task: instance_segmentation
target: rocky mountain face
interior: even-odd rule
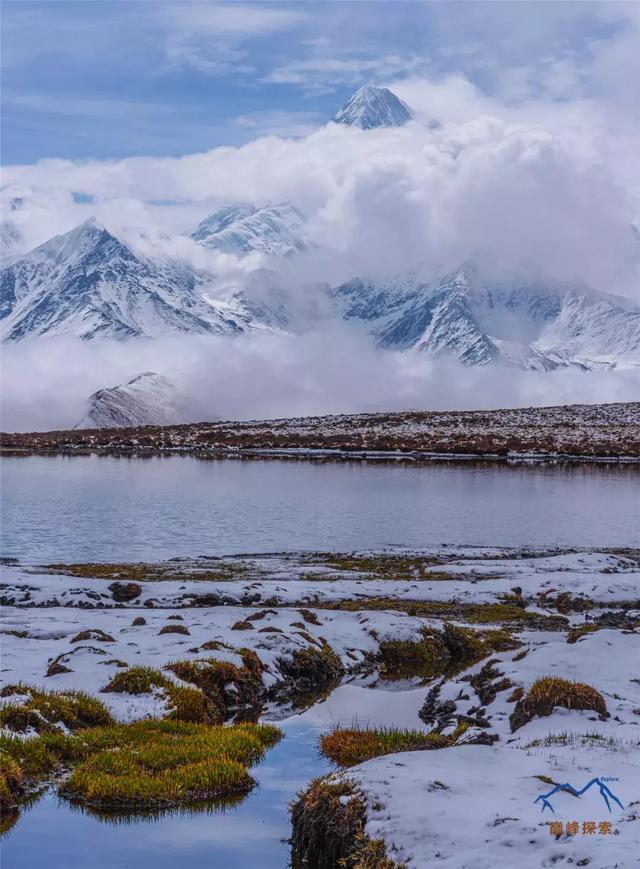
[[[411,120],[413,116],[410,107],[387,88],[366,85],[358,89],[334,116],[332,120],[336,123],[351,126],[355,126],[365,130],[380,127],[399,127]]]
[[[208,302],[202,295],[199,277],[186,266],[154,262],[139,256],[97,222],[91,220],[63,235],[57,236],[0,271],[0,312],[3,339],[12,341],[44,335],[71,334],[86,340],[99,337],[123,339],[181,333],[199,333],[234,335],[246,331],[247,325],[243,319]]]
[[[368,329],[380,348],[402,351],[416,351],[453,357],[468,365],[484,365],[498,361],[526,369],[547,370],[572,365],[589,369],[640,360],[640,309],[625,299],[595,292],[587,287],[546,280],[532,280],[517,275],[497,280],[483,275],[473,262],[466,262],[459,269],[422,283],[410,275],[387,283],[352,281],[333,290],[333,296],[345,319],[366,320]]]
[[[178,396],[174,387],[168,379],[154,372],[145,372],[135,377],[127,383],[97,391],[89,397],[87,413],[75,428],[79,429],[96,428],[123,428],[150,425],[167,425],[180,421],[181,413]]]

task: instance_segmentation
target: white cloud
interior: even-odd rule
[[[85,415],[87,397],[97,389],[125,382],[142,371],[154,370],[172,379],[186,407],[186,420],[272,418],[303,415],[421,409],[453,409],[525,406],[585,402],[636,400],[640,383],[638,371],[583,373],[575,370],[543,373],[525,372],[497,367],[472,369],[453,363],[435,362],[422,354],[378,353],[367,342],[346,331],[314,334],[303,337],[248,336],[234,340],[232,353],[228,340],[196,337],[157,341],[85,343],[71,338],[55,338],[4,347],[0,412],[4,431],[46,430],[72,427]]]
[[[406,77],[428,68],[429,62],[421,55],[383,54],[364,57],[316,57],[298,61],[294,61],[274,69],[263,80],[269,83],[301,86],[307,94],[318,94],[329,93],[339,86],[350,85],[355,87],[363,83],[377,83],[401,76]]]
[[[228,73],[249,73],[254,70],[244,43],[251,38],[262,37],[295,28],[307,19],[303,11],[266,4],[181,2],[164,4],[160,11],[165,24],[165,50],[169,66],[191,68],[203,73],[213,74]]]
[[[268,134],[239,147],[219,147],[204,153],[175,158],[138,157],[115,161],[44,160],[32,166],[6,167],[6,181],[57,192],[58,198],[80,193],[92,197],[92,205],[65,207],[59,228],[92,210],[114,230],[123,227],[129,232],[138,223],[150,237],[157,222],[165,234],[188,231],[216,202],[291,202],[309,216],[311,237],[321,248],[300,266],[307,280],[342,280],[355,276],[398,272],[421,261],[427,266],[456,263],[478,250],[501,259],[523,261],[557,278],[582,279],[599,289],[637,296],[639,289],[637,251],[629,225],[640,215],[640,184],[638,180],[638,129],[628,125],[623,136],[611,131],[611,115],[598,100],[577,99],[559,103],[539,98],[514,105],[488,96],[461,75],[435,80],[412,78],[392,83],[392,88],[416,110],[417,121],[399,129],[364,131],[331,124],[297,140]],[[244,118],[238,123],[270,125],[270,118]],[[434,117],[442,123],[437,130],[419,122]],[[274,129],[288,122],[288,118],[271,119]]]

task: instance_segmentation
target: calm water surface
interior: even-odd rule
[[[53,794],[48,794],[22,815],[13,829],[2,841],[2,869],[175,869],[178,865],[188,869],[284,869],[288,866],[290,826],[287,811],[288,802],[315,777],[329,771],[329,764],[318,756],[315,747],[320,731],[317,726],[294,723],[284,724],[285,736],[252,773],[260,784],[240,806],[221,812],[167,814],[155,820],[135,820],[125,823],[105,822],[71,807]]]
[[[631,465],[509,466],[493,464],[437,464],[414,466],[388,464],[207,460],[179,456],[147,459],[86,456],[9,458],[2,461],[2,554],[30,560],[116,560],[159,559],[171,556],[307,549],[347,550],[395,545],[415,547],[443,543],[549,546],[620,546],[640,542],[640,468]]]
[[[2,461],[2,554],[36,562],[59,560],[157,560],[171,556],[308,549],[346,550],[392,546],[420,547],[439,543],[544,546],[624,546],[640,544],[640,471],[636,466],[597,465],[511,467],[493,464],[438,464],[415,466],[386,464],[200,460],[190,457],[136,459],[87,456],[10,458]],[[192,869],[284,869],[289,863],[287,804],[296,792],[329,768],[316,751],[317,736],[340,717],[347,723],[367,708],[379,724],[390,724],[390,709],[409,726],[420,726],[415,716],[422,698],[406,692],[390,704],[387,695],[341,686],[327,702],[282,725],[286,736],[254,771],[260,785],[240,806],[221,813],[167,815],[158,820],[113,825],[76,811],[50,794],[24,813],[2,844],[3,869],[171,869],[179,864]]]

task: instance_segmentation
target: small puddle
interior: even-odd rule
[[[180,865],[195,869],[246,869],[285,869],[289,862],[289,845],[282,840],[290,837],[288,802],[312,779],[329,771],[331,765],[317,753],[317,741],[322,728],[294,719],[280,723],[285,738],[267,753],[263,762],[252,770],[260,785],[238,806],[224,810],[167,813],[154,819],[132,817],[121,820],[101,820],[69,805],[50,792],[22,814],[14,827],[2,840],[2,869],[33,869],[36,865],[53,869],[173,869]]]
[[[283,731],[284,737],[252,772],[260,785],[241,803],[231,808],[170,812],[152,818],[136,816],[105,820],[91,815],[59,799],[53,791],[48,792],[29,809],[23,811],[14,827],[2,840],[2,869],[30,869],[45,864],[48,869],[155,869],[174,869],[178,865],[201,869],[287,869],[290,850],[287,841],[291,833],[288,804],[311,780],[330,771],[332,766],[318,752],[318,737],[335,726],[394,726],[424,729],[417,713],[425,697],[425,689],[405,683],[379,683],[373,688],[367,679],[341,684],[326,698],[303,712],[276,723]]]

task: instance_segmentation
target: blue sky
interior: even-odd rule
[[[391,83],[416,76],[435,80],[448,74],[462,74],[488,95],[516,103],[543,96],[554,102],[593,95],[610,83],[602,71],[602,56],[609,45],[618,45],[628,27],[634,4],[583,2],[328,2],[288,3],[266,2],[163,2],[159,0],[58,2],[36,3],[10,0],[2,5],[2,163],[32,163],[44,157],[111,158],[139,155],[179,155],[207,150],[219,144],[239,144],[264,133],[301,136],[331,116],[357,86],[365,82]]]

